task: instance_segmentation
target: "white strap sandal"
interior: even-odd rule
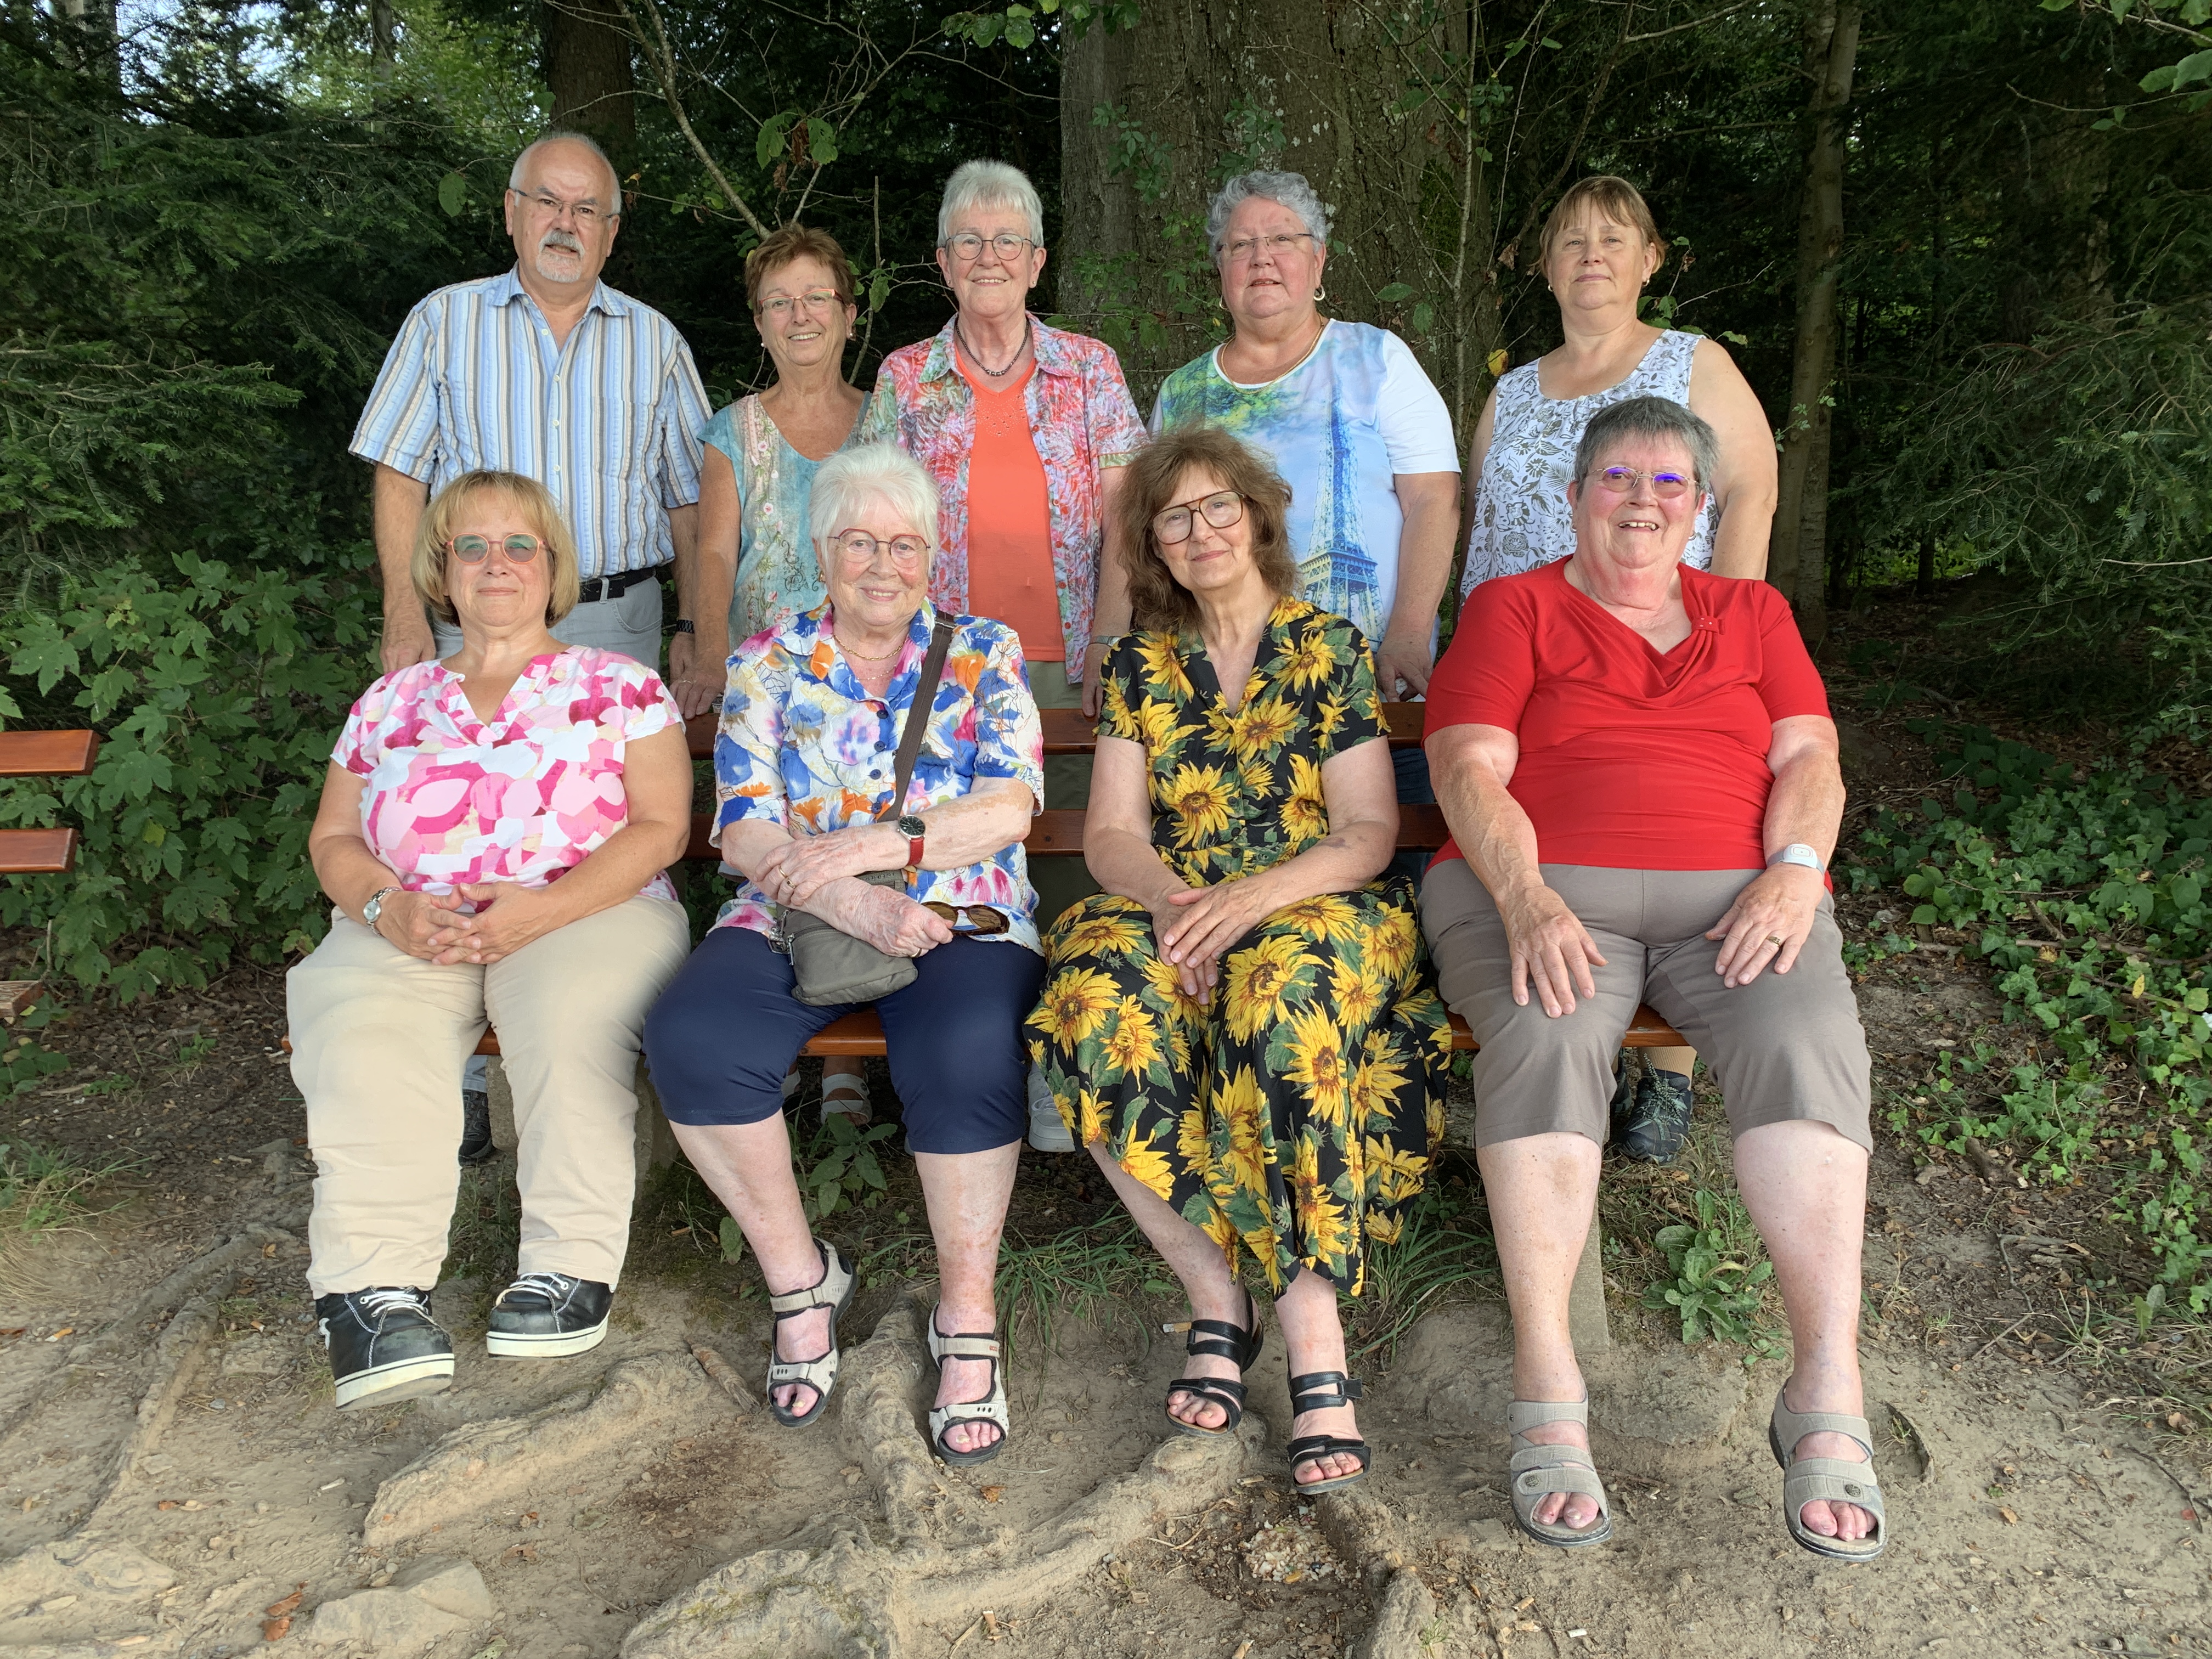
[[[1787,1382],[1777,1396],[1770,1422],[1769,1445],[1784,1474],[1784,1521],[1791,1538],[1807,1551],[1828,1559],[1855,1562],[1871,1561],[1882,1553],[1888,1541],[1883,1499],[1873,1465],[1873,1439],[1865,1419],[1841,1413],[1793,1411],[1786,1406]],[[1849,1540],[1820,1535],[1802,1525],[1802,1508],[1813,1501],[1848,1504],[1866,1510],[1875,1517],[1875,1531],[1865,1539]],[[1825,1432],[1840,1434],[1859,1443],[1867,1454],[1864,1462],[1831,1458],[1796,1457],[1796,1448],[1806,1436]]]
[[[848,1118],[856,1128],[866,1127],[872,1121],[872,1101],[865,1073],[837,1073],[826,1074],[823,1084],[821,1109],[825,1120],[833,1113]]]
[[[1587,1449],[1573,1445],[1536,1443],[1524,1438],[1526,1430],[1556,1422],[1570,1422],[1587,1426],[1588,1397],[1577,1402],[1510,1401],[1507,1424],[1511,1435],[1510,1500],[1516,1524],[1532,1539],[1559,1548],[1577,1548],[1603,1542],[1612,1535],[1612,1517],[1608,1498]],[[1534,1522],[1532,1512],[1547,1495],[1563,1492],[1594,1497],[1599,1505],[1599,1516],[1588,1527],[1578,1530],[1558,1524]]]
[[[787,1361],[775,1358],[772,1346],[767,1383],[772,1414],[784,1426],[802,1426],[817,1419],[827,1405],[836,1380],[840,1362],[836,1323],[851,1303],[856,1279],[834,1245],[817,1239],[813,1241],[823,1261],[823,1276],[814,1285],[769,1297],[770,1306],[776,1322],[822,1308],[830,1308],[829,1346],[825,1353],[810,1360]],[[795,1413],[773,1401],[773,1391],[779,1387],[799,1383],[814,1390],[814,1399],[805,1412]]]
[[[930,1435],[936,1454],[949,1464],[969,1465],[984,1462],[1000,1455],[1010,1436],[1010,1423],[1000,1358],[1002,1346],[995,1332],[941,1334],[937,1328],[935,1308],[927,1322],[927,1345],[933,1361],[941,1367],[946,1358],[989,1361],[992,1367],[989,1392],[980,1400],[932,1407],[929,1413]],[[999,1437],[987,1446],[966,1452],[950,1449],[944,1437],[952,1426],[986,1422],[997,1427]]]

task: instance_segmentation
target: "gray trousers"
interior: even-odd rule
[[[1715,968],[1722,943],[1704,938],[1757,870],[1651,871],[1542,864],[1542,877],[1591,934],[1607,965],[1590,969],[1597,995],[1557,1018],[1547,1014],[1533,989],[1525,1006],[1512,1001],[1507,931],[1489,894],[1463,860],[1450,860],[1431,871],[1421,890],[1421,916],[1444,1001],[1466,1019],[1479,1046],[1473,1062],[1478,1147],[1542,1133],[1577,1132],[1602,1146],[1607,1141],[1612,1061],[1638,1002],[1647,1002],[1707,1059],[1721,1089],[1734,1134],[1777,1121],[1823,1121],[1869,1151],[1870,1061],[1829,897],[1822,896],[1808,939],[1789,975],[1766,970],[1743,986],[1726,987]]]
[[[563,644],[595,647],[626,655],[659,672],[662,667],[661,653],[663,589],[658,579],[635,584],[616,599],[580,605],[550,630]],[[435,649],[441,659],[454,655],[462,647],[459,629],[433,615],[430,618]],[[471,1056],[465,1069],[463,1089],[482,1092],[488,1089],[488,1065],[484,1056]]]

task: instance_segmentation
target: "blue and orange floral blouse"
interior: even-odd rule
[[[787,826],[801,835],[823,834],[883,816],[893,787],[896,750],[939,612],[926,602],[912,623],[884,699],[872,699],[835,640],[829,603],[757,634],[733,653],[714,752],[717,839],[730,824],[753,818]],[[963,615],[951,617],[955,629],[903,808],[916,814],[967,793],[981,781],[1007,778],[1028,785],[1036,803],[1043,801],[1042,727],[1027,684],[1018,638],[1005,623]],[[919,872],[907,895],[919,901],[995,908],[1011,918],[1010,932],[978,937],[1010,941],[1042,953],[1024,848],[1018,841],[973,866]],[[743,881],[714,923],[775,933],[782,911],[750,883]]]

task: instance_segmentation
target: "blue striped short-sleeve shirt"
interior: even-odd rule
[[[512,271],[439,289],[416,305],[391,347],[349,446],[352,453],[428,483],[432,493],[457,476],[479,468],[512,471],[543,482],[560,503],[577,537],[580,574],[586,578],[665,564],[675,556],[667,513],[699,500],[701,449],[696,435],[711,413],[688,346],[667,318],[602,283],[564,343],[557,343],[542,313]]]

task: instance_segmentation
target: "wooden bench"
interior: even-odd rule
[[[809,1040],[800,1052],[813,1057],[874,1057],[884,1054],[884,1037],[875,1010],[867,1007],[837,1018]],[[1083,851],[1084,811],[1048,807],[1035,817],[1024,845],[1029,856],[1080,856]],[[1089,754],[1096,748],[1093,722],[1078,709],[1042,710],[1047,755]],[[1401,805],[1398,847],[1431,851],[1442,846],[1449,836],[1440,808],[1432,805]],[[1681,1036],[1649,1007],[1639,1007],[1624,1037],[1626,1046],[1644,1048],[1686,1046]],[[1392,748],[1419,747],[1425,711],[1419,703],[1386,705]],[[710,814],[696,816],[686,860],[720,862]],[[687,726],[687,740],[694,757],[711,757],[717,717],[708,714],[691,720]],[[1449,1016],[1455,1049],[1470,1051],[1476,1046],[1464,1021],[1455,1012]],[[476,1052],[488,1056],[500,1053],[496,1033],[488,1030]]]
[[[99,748],[99,735],[88,730],[0,732],[0,777],[82,776],[90,775]],[[64,874],[73,868],[80,836],[75,828],[13,828],[0,830],[0,874]],[[35,1001],[43,989],[42,981],[0,981],[0,1019],[11,1023]]]

